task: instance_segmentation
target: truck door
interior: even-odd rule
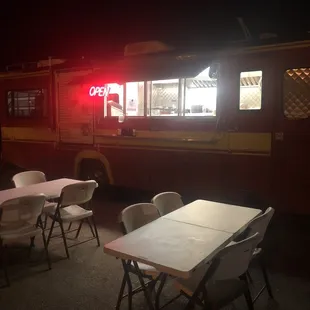
[[[228,133],[228,155],[225,181],[229,190],[235,195],[234,200],[239,203],[251,206],[258,206],[269,198],[271,186],[270,177],[271,147],[272,115],[272,106],[269,100],[270,86],[272,69],[266,61],[258,55],[241,55],[243,56],[231,59],[229,63],[230,69],[229,87],[225,115],[223,113],[221,120]]]
[[[277,207],[291,213],[310,213],[309,196],[310,172],[310,66],[310,61],[307,53],[301,52],[293,52],[297,55],[288,54],[283,56],[279,61],[277,73],[277,81],[278,81],[276,105],[276,117],[273,138],[274,187],[274,191]]]

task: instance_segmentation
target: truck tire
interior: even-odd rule
[[[84,180],[95,180],[98,184],[100,189],[105,189],[109,184],[109,180],[105,167],[102,163],[101,161],[94,159],[84,159],[80,162],[79,173],[79,179]]]

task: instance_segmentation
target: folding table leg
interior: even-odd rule
[[[129,274],[127,274],[127,278],[128,294],[128,310],[132,310],[132,304],[133,292],[131,280]]]
[[[137,275],[139,279],[140,285],[139,287],[133,289],[130,274],[132,271],[132,260],[125,261],[127,260],[122,260],[123,270],[124,270],[124,274],[116,305],[116,310],[120,309],[121,302],[123,298],[128,297],[128,309],[131,310],[132,308],[132,299],[135,294],[143,291],[145,295],[146,300],[148,304],[149,309],[154,310],[154,307],[152,303],[151,298],[150,290],[154,289],[157,282],[161,275],[160,275],[154,280],[150,280],[149,282],[145,283],[141,272],[139,268],[137,263],[133,262],[135,270],[135,275]],[[127,285],[128,293],[124,294],[126,283]]]
[[[210,277],[216,269],[218,266],[220,262],[220,260],[216,259],[214,259],[212,263],[198,285],[192,296],[189,297],[189,300],[185,308],[185,310],[194,309],[196,303],[200,304],[201,302],[201,300],[199,300],[199,296],[202,292],[204,296],[205,295],[206,295],[204,291],[206,282]],[[208,302],[206,298],[204,298],[204,302],[207,309],[208,309]]]
[[[98,232],[96,222],[94,218],[94,217],[93,215],[91,219],[94,227],[94,231],[97,241],[98,248],[100,245],[100,241]]]
[[[151,310],[155,310],[154,306],[153,306],[151,298],[150,293],[144,282],[141,272],[138,266],[137,262],[133,261],[133,263],[137,272],[137,275],[141,286],[144,292],[145,297],[149,308]]]
[[[155,302],[155,309],[158,310],[160,309],[160,295],[164,286],[168,275],[167,274],[163,274],[161,275],[160,284],[156,293]]]
[[[124,260],[122,260],[123,270],[124,270],[124,274],[120,290],[116,306],[116,310],[119,310],[120,308],[121,302],[124,297],[124,292],[126,284],[127,282],[128,290],[128,309],[131,310],[132,308],[132,296],[133,298],[132,285],[131,280],[129,275],[128,264],[132,263],[130,262],[132,261],[127,262]]]
[[[118,310],[119,310],[123,296],[124,291],[125,287],[127,281],[125,273],[124,274],[121,286],[118,297],[117,302],[115,309]]]

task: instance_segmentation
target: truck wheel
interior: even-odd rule
[[[100,189],[104,189],[109,185],[109,181],[107,173],[105,167],[99,160],[87,159],[83,159],[80,164],[80,169],[79,178],[82,180],[95,180],[98,184]]]

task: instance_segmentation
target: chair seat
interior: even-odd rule
[[[149,265],[141,263],[138,262],[138,266],[141,272],[146,275],[149,276],[156,277],[159,273],[157,269]],[[136,273],[136,272],[133,261],[132,263],[131,261],[131,272]]]
[[[71,205],[60,209],[60,215],[63,222],[69,222],[81,220],[85,218],[87,218],[93,215],[93,214],[92,210],[87,210],[77,205]],[[54,215],[57,207],[56,203],[53,207],[51,206],[47,207],[46,213],[47,212],[52,218]]]
[[[228,280],[224,280],[216,281],[208,283],[206,287],[208,299],[209,302],[214,308],[219,309],[227,305],[240,296],[245,292],[246,288],[246,283],[239,279],[230,279]],[[177,279],[175,283],[176,287],[181,291],[182,291],[191,297],[200,282],[195,279],[195,277],[192,277],[188,279]],[[201,279],[201,277],[197,277],[197,279]]]
[[[42,229],[37,227],[32,224],[28,224],[21,227],[15,228],[11,226],[12,227],[6,227],[4,226],[0,227],[0,238],[3,240],[15,240],[25,238],[33,237],[38,235],[42,233]]]
[[[57,206],[57,203],[49,202],[45,202],[44,208],[43,209],[43,213],[51,213],[49,212],[53,213],[55,210]]]

